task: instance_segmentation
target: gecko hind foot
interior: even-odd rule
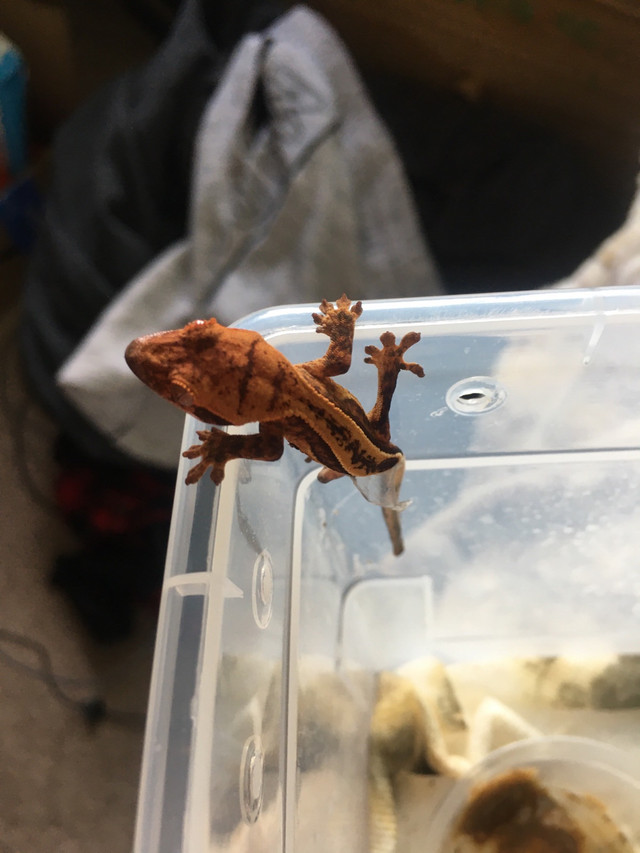
[[[316,332],[326,334],[332,338],[339,333],[352,335],[354,323],[362,313],[362,302],[358,301],[352,304],[351,300],[344,294],[334,304],[323,298],[319,306],[319,313],[313,313],[312,317],[317,326]]]
[[[334,470],[325,466],[319,471],[318,476],[318,481],[324,484],[332,482],[345,476],[345,474]]]
[[[352,304],[349,298],[344,294],[334,304],[326,300],[321,301],[319,308],[320,312],[312,314],[313,320],[317,325],[316,332],[325,334],[331,339],[326,353],[323,357],[296,366],[320,380],[346,373],[350,368],[355,324],[363,309],[360,301]]]
[[[374,364],[382,372],[392,371],[397,373],[401,370],[407,370],[422,378],[425,374],[421,364],[404,361],[404,353],[422,338],[419,332],[407,332],[396,345],[396,336],[389,330],[381,335],[380,340],[383,345],[381,349],[374,345],[369,345],[364,348],[368,356],[364,359],[365,363]]]

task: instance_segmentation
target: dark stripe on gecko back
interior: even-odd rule
[[[253,377],[255,370],[255,364],[256,358],[255,351],[258,343],[261,339],[257,337],[252,340],[246,355],[246,365],[244,369],[242,378],[239,385],[238,392],[238,414],[242,413],[250,382]]]
[[[327,412],[334,406],[338,408],[352,421],[356,428],[362,431],[370,441],[383,450],[393,453],[397,452],[398,448],[391,444],[385,432],[378,429],[369,419],[359,400],[351,394],[342,386],[327,377],[322,383],[314,376],[303,369],[298,369],[303,381],[313,389],[321,400],[326,401],[323,406]]]
[[[272,381],[272,392],[267,407],[268,412],[278,411],[282,405],[282,388],[288,377],[290,372],[289,366],[285,362],[278,361],[278,367],[277,372]]]
[[[374,455],[366,451],[358,437],[351,434],[325,416],[324,425],[328,430],[336,450],[334,451],[331,444],[315,431],[310,430],[308,422],[301,418],[294,417],[286,418],[281,421],[285,438],[295,447],[316,461],[337,472],[350,475],[364,476],[384,471],[396,464],[400,453],[399,449],[392,445],[387,449],[382,450]],[[346,460],[344,465],[336,455],[336,451]]]
[[[396,464],[401,452],[388,438],[373,427],[358,400],[345,389],[327,377],[322,382],[303,368],[298,368],[303,394],[299,397],[293,394],[288,402],[289,416],[281,419],[285,437],[313,458],[335,471],[356,476],[365,476],[382,471]]]
[[[305,455],[334,471],[346,474],[346,470],[340,464],[328,444],[315,435],[311,435],[307,423],[299,418],[292,417],[281,420],[285,438],[290,444]]]

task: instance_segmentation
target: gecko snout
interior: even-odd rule
[[[168,366],[165,359],[158,358],[158,354],[147,338],[143,337],[134,340],[127,346],[124,356],[127,364],[136,377],[149,386],[153,388],[160,383],[168,381]]]
[[[194,396],[188,383],[180,371],[176,371],[174,360],[171,356],[175,354],[170,345],[166,343],[166,332],[134,339],[127,347],[125,351],[125,361],[136,377],[156,393],[178,406],[185,411],[191,411],[194,404]]]
[[[127,364],[132,371],[138,378],[142,379],[144,378],[140,375],[144,360],[142,356],[142,349],[140,345],[140,339],[134,339],[126,348],[124,356]]]

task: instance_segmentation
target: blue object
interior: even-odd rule
[[[9,179],[17,177],[26,167],[25,98],[27,73],[23,60],[19,52],[4,36],[0,35],[0,158],[4,161]]]
[[[6,233],[15,247],[22,252],[27,252],[31,249],[35,239],[37,221],[42,207],[42,198],[41,194],[32,178],[26,178],[13,182],[7,190],[0,195],[0,226]]]

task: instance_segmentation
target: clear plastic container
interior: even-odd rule
[[[363,349],[385,331],[422,333],[409,355],[424,366],[426,378],[401,374],[391,412],[392,438],[406,453],[407,467],[401,497],[412,501],[402,516],[406,552],[394,558],[379,508],[365,501],[348,478],[324,485],[316,481],[317,467],[288,445],[279,462],[231,462],[219,490],[204,478],[196,488],[182,485],[190,461],[181,460],[150,699],[135,846],[137,853],[235,851],[302,853],[369,850],[369,732],[379,673],[437,659],[463,687],[469,720],[487,697],[508,707],[533,731],[594,737],[640,753],[628,740],[640,720],[636,669],[640,640],[640,289],[627,288],[602,291],[558,291],[475,297],[367,302],[358,322],[351,370],[341,380],[368,408],[375,400],[376,370],[363,362]],[[297,306],[253,315],[238,325],[258,330],[294,363],[321,356],[327,345],[310,318],[315,306]],[[184,445],[194,444],[196,423],[187,418]],[[533,659],[546,675],[526,683]]]
[[[626,853],[640,844],[640,768],[636,757],[602,743],[581,738],[543,737],[520,742],[497,750],[457,783],[432,820],[425,837],[425,849],[431,853],[493,853],[508,849],[509,838],[515,834],[523,844],[521,849],[561,851],[572,849],[595,853]]]

